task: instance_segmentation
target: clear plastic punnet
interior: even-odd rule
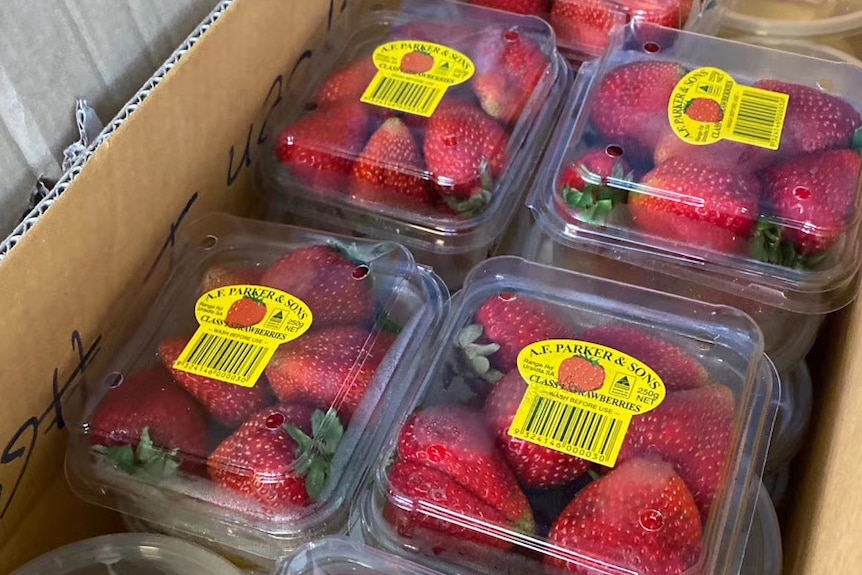
[[[795,368],[789,372],[780,374],[782,392],[775,423],[772,441],[770,445],[765,471],[767,475],[778,472],[781,468],[789,465],[801,448],[811,419],[813,396],[813,383],[807,363],[803,361]]]
[[[725,27],[719,34],[720,36],[742,42],[816,58],[837,62],[843,62],[852,64],[856,66],[862,66],[862,60],[851,54],[838,48],[810,39],[802,38],[750,35]]]
[[[572,82],[573,72],[557,52],[551,28],[542,20],[447,1],[407,0],[400,11],[370,10],[359,20],[350,36],[332,38],[309,73],[297,75],[286,89],[292,94],[273,128],[256,173],[267,200],[267,219],[301,224],[349,235],[396,241],[407,246],[421,263],[432,266],[450,287],[458,287],[469,269],[494,251],[523,199]]]
[[[281,559],[272,575],[441,575],[440,573],[406,559],[368,546],[360,541],[343,537],[330,537],[310,543],[296,551],[293,555]]]
[[[773,367],[763,354],[761,333],[749,317],[732,308],[700,303],[596,277],[572,273],[513,257],[496,257],[479,264],[468,277],[439,336],[423,380],[412,386],[402,416],[395,422],[366,485],[355,504],[353,519],[368,542],[389,552],[414,556],[428,566],[445,571],[447,565],[489,574],[549,572],[604,573],[618,575],[738,573],[751,524],[780,391]]]
[[[408,251],[396,243],[356,240],[292,227],[216,214],[188,224],[166,285],[133,328],[116,354],[103,360],[104,369],[86,382],[70,404],[70,440],[65,466],[74,491],[85,500],[115,509],[176,534],[184,534],[265,566],[306,541],[345,530],[349,507],[381,432],[388,428],[405,396],[405,382],[420,376],[422,356],[448,305],[448,293],[436,275],[416,264]]]
[[[110,574],[135,575],[242,575],[238,569],[214,553],[196,545],[179,539],[153,534],[130,533],[108,535],[84,540],[59,548],[31,561],[11,575],[106,575]]]
[[[769,495],[765,488],[762,486],[758,494],[756,510],[741,570],[738,575],[781,575],[783,563],[783,548],[781,532],[778,517]]]
[[[703,285],[799,314],[825,314],[839,309],[855,299],[860,262],[859,205],[860,170],[862,68],[717,38],[632,23],[603,59],[586,64],[580,72],[574,98],[564,113],[528,202],[541,226],[559,242],[587,249],[612,248],[625,260],[649,268],[663,267],[678,275],[695,275]]]

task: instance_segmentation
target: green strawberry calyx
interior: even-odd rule
[[[794,243],[784,237],[784,228],[772,222],[762,220],[756,225],[751,251],[751,256],[761,262],[792,268],[813,269],[820,265],[825,257],[825,254],[804,255],[799,254]]]
[[[176,475],[183,460],[179,455],[179,450],[165,450],[155,445],[150,435],[148,427],[143,427],[140,440],[136,448],[129,445],[107,447],[97,446],[96,451],[105,455],[113,464],[116,468],[130,475],[142,476],[157,481]]]
[[[459,217],[470,218],[478,216],[487,206],[493,200],[494,179],[490,164],[486,159],[483,159],[479,166],[479,184],[473,191],[467,199],[460,199],[456,197],[446,196],[445,201],[449,208],[453,210]]]
[[[295,463],[294,472],[296,476],[305,478],[305,487],[308,494],[314,500],[318,499],[322,493],[328,481],[332,459],[338,448],[344,433],[344,428],[335,410],[331,408],[325,413],[317,409],[312,415],[312,436],[308,435],[298,428],[291,425],[286,426],[287,431],[297,444],[295,455]]]
[[[378,314],[376,324],[377,328],[380,332],[392,335],[399,335],[404,328],[394,320],[389,313],[383,311]]]
[[[607,223],[610,215],[617,206],[626,202],[627,198],[627,191],[615,184],[634,181],[634,172],[624,173],[622,163],[618,162],[613,167],[611,177],[602,179],[599,183],[591,182],[597,177],[582,165],[578,166],[581,179],[587,182],[582,191],[567,185],[563,186],[561,193],[563,200],[572,211],[577,214],[579,219],[589,224],[602,225]]]
[[[862,152],[862,127],[859,127],[854,133],[851,144],[851,149],[857,152]]]
[[[502,379],[504,374],[498,370],[492,368],[489,357],[499,350],[500,346],[494,343],[482,344],[477,342],[482,337],[483,329],[479,324],[471,324],[462,329],[456,338],[455,345],[458,351],[455,355],[455,362],[454,371],[458,377],[478,377],[492,384],[496,383]]]
[[[346,259],[358,266],[367,265],[374,261],[383,257],[397,249],[397,245],[391,242],[379,242],[368,245],[361,246],[355,242],[343,242],[333,238],[329,238],[325,241],[327,246],[338,253]]]

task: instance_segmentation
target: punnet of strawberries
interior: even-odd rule
[[[475,277],[507,279],[468,281],[442,337],[447,343],[435,357],[424,388],[390,439],[389,450],[379,463],[369,505],[360,504],[369,538],[458,562],[489,573],[563,571],[587,575],[610,574],[667,575],[701,572],[707,554],[713,554],[717,533],[711,519],[721,514],[726,530],[738,525],[747,531],[756,495],[737,492],[748,481],[758,484],[762,455],[755,455],[768,442],[774,410],[767,399],[775,390],[758,378],[763,368],[756,358],[758,330],[750,320],[739,313],[731,338],[699,342],[683,314],[659,327],[657,316],[641,317],[639,306],[653,306],[646,316],[688,310],[668,299],[655,299],[647,292],[528,263],[516,258],[494,258],[481,265]],[[667,395],[656,408],[632,417],[615,464],[611,468],[512,434],[513,420],[535,381],[519,370],[519,353],[538,342],[553,347],[562,342],[578,342],[549,385],[570,394],[592,394],[609,382],[598,359],[610,348],[650,367],[662,381]],[[571,434],[596,433],[599,423],[575,424],[586,414],[555,418],[554,436],[563,443],[579,441]],[[746,536],[726,543],[731,564],[743,549]],[[552,284],[566,290],[558,299],[546,295]],[[740,422],[749,417],[759,429],[740,431]],[[601,298],[633,298],[609,307]],[[559,411],[535,410],[530,418],[540,418]],[[737,469],[737,459],[744,453],[747,460]],[[752,403],[751,392],[762,397]]]
[[[421,276],[405,249],[393,244],[369,242],[357,244],[278,225],[267,235],[223,234],[212,253],[192,248],[150,310],[148,324],[133,337],[108,378],[91,389],[93,400],[80,417],[69,466],[82,481],[98,487],[108,482],[125,495],[126,505],[147,510],[149,520],[167,522],[172,512],[141,495],[135,485],[154,485],[174,498],[173,508],[189,510],[194,501],[208,503],[209,512],[196,511],[199,524],[239,515],[241,526],[270,532],[289,531],[290,518],[304,518],[329,500],[347,497],[342,491],[358,484],[365,462],[355,460],[373,430],[367,428],[369,416],[388,398],[393,348],[411,350],[437,315],[446,290]],[[300,336],[277,346],[259,379],[249,387],[233,384],[219,375],[201,376],[180,368],[177,361],[199,327],[194,313],[196,302],[235,290],[241,294],[227,311],[223,324],[247,334],[268,330],[273,314],[262,294],[274,288],[304,303],[312,315],[311,325]],[[241,349],[226,340],[194,345],[209,346],[213,369],[228,371],[241,360]],[[246,232],[259,224],[225,216],[229,224],[242,226]],[[278,234],[293,241],[274,242]],[[341,452],[339,468],[332,464]],[[216,218],[200,225],[219,224]]]
[[[415,10],[392,15],[395,23],[382,33],[360,30],[318,68],[273,139],[273,157],[266,177],[279,196],[349,205],[365,213],[422,223],[471,219],[500,204],[504,196],[523,193],[506,185],[531,150],[522,149],[559,74],[550,28],[544,22],[448,2],[411,2]],[[444,54],[457,53],[470,61],[475,69],[467,81],[445,87],[440,103],[425,110],[429,115],[392,108],[393,101],[418,107],[440,86],[427,83],[453,62]],[[372,103],[361,100],[381,72],[373,57],[376,49],[393,44],[404,55],[396,65],[400,83]]]
[[[698,125],[713,126],[734,121],[740,134],[761,133],[778,125],[781,130],[776,149],[736,139],[724,138],[701,146],[687,142],[670,126],[669,103],[676,102],[675,89],[694,72],[709,66],[708,61],[689,62],[675,44],[694,42],[683,33],[663,40],[641,42],[645,28],[628,32],[626,45],[613,50],[606,66],[592,65],[581,71],[582,79],[592,81],[592,91],[562,156],[557,160],[555,176],[543,201],[554,215],[560,229],[572,225],[620,244],[646,246],[651,250],[733,261],[733,265],[760,270],[763,263],[808,271],[844,265],[856,250],[862,138],[862,118],[857,94],[837,88],[838,82],[809,83],[806,73],[782,79],[777,64],[768,71],[725,70],[738,85],[788,97],[783,121],[772,122],[777,116],[771,95],[755,103],[743,121],[724,116],[725,112],[716,100],[685,95],[684,114]],[[838,77],[846,72],[826,63],[817,78]],[[723,50],[722,40],[709,39],[713,51]],[[759,52],[752,55],[752,61],[765,56]]]

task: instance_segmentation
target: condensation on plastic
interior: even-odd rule
[[[608,325],[646,328],[683,349],[703,365],[712,379],[730,387],[736,399],[736,413],[727,461],[726,483],[704,527],[702,564],[692,569],[705,572],[738,573],[754,511],[767,449],[780,392],[774,368],[764,355],[760,332],[748,316],[732,308],[712,306],[595,277],[572,273],[507,256],[489,259],[471,272],[462,291],[453,299],[453,309],[435,345],[436,352],[427,364],[427,376],[409,391],[408,407],[393,427],[370,481],[355,503],[351,520],[360,525],[363,538],[374,546],[396,554],[414,556],[424,564],[443,571],[453,563],[477,572],[506,574],[532,571],[537,565],[522,553],[497,550],[416,526],[412,538],[407,527],[394,529],[382,512],[385,504],[434,517],[437,522],[453,521],[439,504],[429,503],[427,512],[422,502],[399,493],[396,498],[389,498],[388,472],[395,457],[399,431],[413,411],[434,405],[476,405],[478,392],[451,372],[455,341],[464,326],[472,322],[477,309],[489,298],[505,293],[541,301],[552,308],[555,317],[579,331],[600,325]],[[530,548],[530,556],[561,555],[543,537],[518,533],[459,513],[457,527],[482,533],[485,537],[502,539],[516,547]],[[541,531],[550,526],[543,524],[536,527]]]
[[[313,538],[344,530],[350,502],[386,422],[395,416],[404,394],[403,387],[392,383],[415,378],[422,368],[417,361],[447,309],[448,291],[432,272],[416,264],[407,250],[396,243],[354,240],[293,227],[216,214],[191,222],[181,238],[172,273],[154,303],[148,307],[146,318],[101,373],[82,387],[69,416],[71,434],[66,466],[73,489],[83,499],[135,516],[179,534],[184,533],[264,563]],[[161,363],[157,354],[161,341],[191,335],[197,326],[194,309],[203,276],[215,267],[257,266],[260,272],[285,255],[312,246],[326,246],[332,239],[354,249],[364,263],[340,268],[344,280],[366,282],[367,304],[360,319],[343,320],[328,328],[323,322],[323,313],[349,304],[337,300],[316,309],[320,325],[299,338],[333,335],[330,345],[350,346],[352,357],[341,353],[330,391],[336,394],[330,409],[341,417],[345,430],[332,457],[328,480],[318,499],[302,506],[269,507],[242,493],[224,487],[195,469],[204,466],[239,475],[252,473],[245,463],[208,459],[214,447],[239,428],[239,424],[207,422],[206,444],[200,452],[178,453],[184,463],[178,474],[156,481],[143,474],[130,475],[114,467],[105,456],[94,450],[91,443],[109,442],[113,429],[100,429],[95,416],[101,403],[143,371]],[[244,395],[237,402],[255,401],[254,414],[242,420],[263,417],[266,409],[276,412],[271,400]],[[293,281],[312,282],[316,271],[300,263],[287,272]],[[291,406],[307,401],[322,411],[326,410],[314,396],[301,399],[289,394]],[[393,339],[383,333],[393,321],[402,329]],[[282,426],[279,422],[266,419],[267,430]],[[293,463],[283,469],[284,476],[294,476]],[[285,421],[284,411],[278,421],[302,426],[303,422]],[[118,373],[122,378],[116,391],[112,387]],[[338,339],[342,331],[348,332],[347,341]],[[366,389],[360,396],[352,389]],[[174,388],[167,379],[163,387]]]

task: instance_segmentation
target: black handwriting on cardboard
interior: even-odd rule
[[[11,437],[0,454],[0,468],[10,465],[21,460],[19,473],[8,494],[4,485],[0,484],[0,521],[4,518],[12,504],[26,474],[33,452],[37,447],[41,429],[43,437],[54,429],[61,430],[65,428],[62,406],[63,398],[90,366],[101,350],[102,335],[98,336],[87,348],[80,333],[76,330],[71,333],[71,347],[78,355],[78,362],[73,372],[60,384],[59,368],[55,368],[53,374],[51,401],[41,414],[28,417]]]
[[[252,146],[252,141],[255,130],[255,125],[253,121],[249,126],[243,151],[241,156],[237,162],[236,146],[232,145],[228,154],[227,179],[227,186],[231,187],[243,171],[251,166],[253,161]],[[266,114],[258,130],[256,142],[258,146],[263,145],[267,140],[269,123],[273,115],[283,100],[283,93],[285,82],[283,75],[278,75],[273,82],[263,103],[263,108],[267,110]],[[295,63],[286,81],[289,82],[304,61],[310,59],[313,55],[313,50],[306,50],[300,56]]]
[[[336,0],[330,0],[329,11],[328,16],[327,31],[331,30],[334,16],[335,6]],[[343,13],[346,9],[348,4],[348,0],[342,0],[340,8],[338,13]]]
[[[155,260],[149,269],[145,278],[145,282],[149,280],[160,262],[167,252],[169,248],[173,247],[176,243],[177,233],[181,225],[188,215],[192,207],[199,197],[199,193],[195,192],[182,209],[175,221],[171,223],[169,233],[162,246]]]

